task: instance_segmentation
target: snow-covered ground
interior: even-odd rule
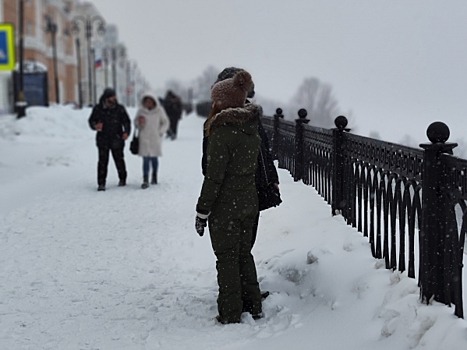
[[[179,140],[164,142],[164,155],[160,160],[160,183],[145,190],[140,189],[141,160],[125,150],[129,175],[127,188],[117,187],[117,176],[112,160],[109,166],[108,188],[106,192],[96,192],[96,171],[97,153],[94,143],[94,134],[87,126],[88,109],[80,111],[65,107],[29,108],[27,117],[20,120],[8,115],[0,118],[0,350],[27,349],[106,349],[203,349],[323,349],[396,350],[409,349],[467,349],[467,322],[453,316],[453,309],[437,303],[428,306],[420,303],[417,281],[384,269],[383,263],[371,257],[367,240],[343,222],[341,216],[332,217],[328,206],[313,188],[294,182],[286,171],[280,170],[281,190],[284,202],[281,206],[262,213],[257,243],[253,251],[262,290],[268,290],[272,293],[264,302],[265,317],[257,322],[245,313],[241,324],[223,326],[215,322],[217,289],[214,257],[208,235],[201,238],[194,231],[194,208],[202,181],[200,165],[202,118],[193,115],[185,116],[180,125]]]

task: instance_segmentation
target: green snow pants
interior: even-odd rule
[[[254,314],[258,314],[262,312],[261,300],[261,293],[259,287],[254,259],[251,253],[252,228],[257,213],[256,209],[250,213],[238,218],[222,215],[226,213],[232,212],[232,208],[216,208],[211,214],[209,218],[209,230],[213,249],[217,259],[216,265],[219,290],[217,302],[219,315],[225,323],[239,323],[244,305],[248,306],[248,311]]]

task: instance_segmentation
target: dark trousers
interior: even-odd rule
[[[170,124],[169,131],[168,133],[171,138],[174,139],[177,137],[178,127],[179,118],[175,118],[173,117],[171,118],[169,117]]]
[[[217,301],[219,314],[224,321],[231,323],[240,322],[240,318],[244,305],[248,305],[250,313],[257,314],[262,311],[261,302],[261,298],[254,259],[251,253],[251,229],[255,214],[239,219],[225,217],[226,211],[222,210],[218,212],[212,212],[209,218],[209,228],[212,246],[217,259],[216,265],[219,293]]]
[[[109,153],[111,152],[118,174],[119,179],[125,181],[127,177],[127,173],[124,158],[124,148],[122,147],[114,148],[106,147],[98,147],[98,154],[99,158],[98,160],[97,175],[98,185],[106,185],[107,170],[109,161]]]

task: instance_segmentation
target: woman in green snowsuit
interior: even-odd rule
[[[258,212],[258,203],[255,177],[260,141],[258,133],[258,121],[261,114],[261,108],[255,104],[244,105],[251,76],[244,71],[231,78],[215,84],[212,89],[213,108],[206,125],[205,132],[209,137],[207,169],[197,207],[196,227],[199,234],[203,234],[207,219],[209,216],[209,230],[213,249],[217,259],[216,265],[219,290],[218,301],[219,323],[240,323],[242,311],[248,311],[255,319],[262,316],[261,299],[255,264],[251,251],[251,243],[252,227]],[[248,308],[244,309],[245,304]]]

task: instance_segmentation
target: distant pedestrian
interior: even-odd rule
[[[170,127],[168,131],[168,137],[174,140],[177,138],[178,126],[179,121],[181,118],[183,110],[183,104],[181,98],[172,91],[168,90],[164,99],[164,107],[170,121]]]
[[[118,186],[126,186],[127,173],[124,158],[124,145],[131,131],[131,121],[125,109],[125,107],[118,103],[115,91],[110,88],[106,88],[99,100],[99,102],[93,109],[88,121],[89,125],[92,129],[97,131],[96,136],[96,144],[98,148],[98,166],[97,173],[98,191],[105,191],[108,165],[109,159],[109,153],[111,152],[117,169],[119,180]]]
[[[155,94],[148,92],[142,96],[140,108],[136,112],[134,123],[139,132],[139,146],[138,155],[143,158],[143,182],[141,186],[144,190],[149,187],[149,180],[150,168],[152,168],[151,184],[158,184],[158,159],[162,154],[162,140],[169,127],[169,120],[161,103],[157,98]]]
[[[258,211],[258,199],[255,182],[255,176],[260,145],[260,138],[258,134],[258,125],[261,107],[253,104],[245,105],[246,95],[253,85],[251,75],[245,71],[239,71],[232,77],[213,85],[211,92],[212,104],[211,112],[205,124],[205,133],[209,140],[207,151],[208,160],[204,180],[196,208],[197,213],[195,224],[196,230],[201,237],[204,233],[204,228],[208,224],[212,246],[217,259],[216,265],[219,290],[217,302],[219,314],[217,320],[223,324],[240,322],[242,312],[249,312],[255,320],[262,317],[261,295],[257,278],[256,266],[251,251],[252,228]]]

